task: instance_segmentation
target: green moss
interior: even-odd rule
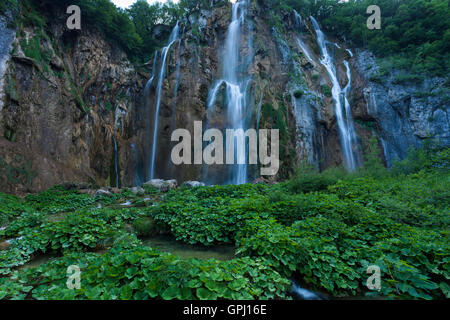
[[[84,101],[81,94],[81,90],[73,83],[71,79],[70,78],[70,83],[71,91],[79,108],[84,112],[87,114],[89,113],[90,109]]]
[[[137,218],[133,223],[133,226],[136,231],[137,235],[140,237],[148,237],[157,235],[159,230],[158,226],[156,222],[153,218],[147,217]]]
[[[19,184],[23,185],[27,187],[31,186],[34,179],[37,175],[37,171],[33,169],[31,162],[22,158],[21,156],[16,156],[13,161],[7,162],[0,158],[0,162],[3,164],[0,167],[0,174],[5,177],[8,184],[15,185]],[[5,134],[7,139],[14,141],[15,139],[15,133],[10,130],[6,130]]]

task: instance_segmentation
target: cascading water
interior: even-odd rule
[[[327,49],[327,41],[316,20],[311,16],[310,18],[314,27],[317,37],[317,43],[320,48],[322,56],[320,63],[324,66],[328,73],[332,84],[332,95],[335,105],[335,110],[343,153],[345,162],[349,170],[355,170],[360,164],[356,133],[354,128],[353,119],[351,112],[351,108],[348,99],[348,94],[350,90],[351,80],[351,73],[347,61],[344,61],[347,71],[348,85],[342,90],[338,79],[334,62]],[[335,45],[340,48],[336,43]]]
[[[297,42],[299,46],[302,50],[305,55],[309,61],[313,62],[313,60],[310,54],[308,49],[305,44],[300,37],[297,37]]]
[[[184,26],[181,36],[178,40],[176,63],[176,68],[175,75],[176,75],[174,88],[173,93],[173,94],[172,117],[170,127],[170,132],[174,132],[175,128],[176,115],[177,111],[178,94],[181,78],[181,48],[182,40],[184,37],[185,32],[185,28]],[[169,161],[167,166],[168,170],[172,175],[172,171],[174,168],[173,162]]]
[[[150,89],[152,84],[155,77],[156,64],[158,55],[158,52],[155,52],[153,64],[152,71],[152,75],[150,79],[148,80],[146,85],[144,89],[144,93],[145,101],[148,101],[148,98],[150,93]]]
[[[177,40],[179,36],[179,24],[178,21],[172,32],[169,39],[168,45],[162,49],[161,54],[161,65],[159,70],[157,87],[156,88],[156,103],[155,108],[153,129],[152,142],[152,149],[149,167],[149,175],[150,179],[155,179],[155,166],[157,145],[157,141],[159,125],[159,113],[161,104],[162,88],[165,77],[166,69],[167,57],[171,47]]]
[[[247,0],[240,0],[232,4],[232,20],[228,28],[224,49],[223,58],[223,78],[217,82],[215,86],[211,89],[208,102],[208,109],[212,109],[215,104],[217,96],[223,85],[225,85],[227,102],[227,116],[230,129],[243,129],[236,132],[236,140],[244,142],[235,144],[234,152],[237,162],[233,167],[229,181],[232,184],[242,184],[246,183],[248,178],[247,173],[248,168],[246,162],[247,157],[244,132],[246,130],[247,106],[246,92],[248,88],[249,79],[243,78],[239,76],[239,66],[242,62],[239,55],[241,38],[243,31],[242,31],[246,15],[247,5]],[[227,152],[232,151],[227,149]],[[251,45],[249,40],[249,46]],[[249,61],[244,62],[249,63]]]
[[[183,31],[181,36],[178,40],[177,52],[176,71],[176,79],[174,89],[174,99],[172,110],[172,114],[173,114],[172,118],[171,127],[171,132],[173,131],[174,127],[176,109],[178,97],[178,91],[180,83],[181,73],[181,59],[180,61],[181,53],[181,45],[182,39],[184,36],[185,28],[183,28]]]

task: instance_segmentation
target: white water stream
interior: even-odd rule
[[[155,167],[157,144],[158,140],[159,118],[159,114],[161,103],[162,89],[163,83],[165,78],[166,70],[167,57],[171,47],[178,39],[179,35],[179,25],[178,21],[172,32],[169,39],[168,45],[162,49],[161,56],[161,63],[159,71],[157,87],[156,88],[156,101],[154,119],[153,132],[153,136],[151,158],[149,168],[149,175],[150,179],[155,179]]]
[[[348,100],[348,96],[351,86],[351,73],[347,61],[343,61],[347,72],[348,83],[344,89],[341,88],[337,75],[336,68],[334,61],[327,48],[327,41],[316,20],[311,16],[311,20],[317,36],[317,43],[320,48],[322,56],[320,62],[328,72],[332,85],[332,95],[335,105],[335,110],[339,131],[342,150],[346,165],[349,170],[355,170],[360,164],[357,142],[357,137],[354,127],[353,118],[351,112],[351,108]],[[339,48],[340,48],[337,44],[333,44]]]

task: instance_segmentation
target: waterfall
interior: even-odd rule
[[[138,152],[135,144],[133,143],[132,142],[130,146],[133,156],[133,165],[135,169],[134,176],[134,184],[135,186],[139,186],[142,185],[143,182],[141,180],[140,175],[138,171],[139,161]]]
[[[385,158],[386,164],[388,168],[391,168],[391,163],[390,158],[388,152],[388,146],[384,138],[380,136],[380,140],[383,148],[383,153]]]
[[[115,128],[114,126],[113,133],[113,137],[114,155],[114,161],[115,177],[116,187],[119,188],[119,179],[118,160],[118,150],[116,138],[116,133]]]
[[[148,80],[144,89],[144,98],[147,103],[148,101],[149,94],[150,92],[151,86],[155,77],[156,64],[158,55],[158,52],[155,52],[153,64],[152,71],[152,75],[150,79]]]
[[[178,97],[178,91],[180,82],[181,72],[181,41],[184,36],[185,28],[183,28],[183,31],[180,39],[178,39],[177,53],[176,68],[176,79],[174,89],[174,100],[173,104],[172,113],[171,132],[173,131],[174,127],[176,109]]]
[[[208,99],[208,109],[212,109],[216,101],[217,95],[223,85],[225,85],[227,104],[227,116],[229,125],[229,129],[243,129],[236,132],[236,137],[238,142],[235,146],[234,153],[237,160],[237,164],[233,166],[229,183],[234,184],[242,184],[246,183],[248,179],[246,157],[247,159],[244,131],[246,130],[247,106],[246,92],[248,88],[249,80],[239,76],[239,71],[243,70],[238,67],[241,63],[239,52],[241,37],[243,32],[242,28],[245,20],[247,5],[246,0],[240,0],[232,4],[232,20],[228,28],[227,34],[224,47],[223,60],[223,73],[222,77],[211,90]],[[249,47],[252,41],[249,41]],[[230,151],[227,147],[227,152]]]
[[[352,117],[350,105],[348,99],[348,95],[350,91],[351,81],[351,73],[347,61],[343,61],[347,71],[348,83],[344,89],[344,90],[341,89],[333,59],[328,52],[327,47],[327,41],[316,20],[311,16],[310,18],[314,27],[317,37],[317,43],[320,48],[322,56],[320,63],[324,66],[328,73],[332,84],[332,94],[335,105],[335,110],[340,137],[341,144],[345,162],[349,170],[355,170],[360,164],[357,148],[357,139]],[[336,43],[335,45],[340,48]]]
[[[159,70],[158,81],[156,89],[156,101],[154,117],[153,132],[153,136],[151,158],[149,168],[149,175],[150,179],[155,179],[155,165],[157,145],[157,140],[159,124],[159,113],[161,104],[162,88],[165,77],[166,69],[167,57],[171,47],[177,40],[179,35],[179,23],[178,21],[172,32],[169,39],[168,45],[162,49],[161,54],[161,65]]]
[[[184,37],[185,31],[185,27],[184,27],[180,37],[177,41],[178,43],[177,47],[176,68],[175,75],[176,75],[173,94],[172,117],[170,127],[170,132],[173,132],[175,130],[176,114],[177,110],[178,94],[181,78],[181,46],[182,40]],[[172,161],[169,161],[167,166],[168,170],[168,171],[171,175],[174,167]]]

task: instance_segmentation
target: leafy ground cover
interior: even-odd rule
[[[369,154],[366,159],[366,167],[351,175],[336,168],[318,174],[304,165],[291,180],[274,185],[213,186],[187,189],[183,187],[163,194],[147,187],[144,195],[135,195],[125,188],[110,197],[94,197],[58,186],[37,195],[30,195],[22,199],[0,193],[1,230],[0,241],[10,240],[9,246],[0,252],[0,299],[289,299],[290,280],[295,279],[309,288],[337,297],[377,296],[390,299],[449,299],[449,148],[426,147],[420,150],[412,150],[410,156],[387,171]],[[236,246],[235,258],[227,261],[212,259],[182,259],[168,252],[162,252],[145,245],[141,237],[156,232],[173,235],[179,242],[212,247],[224,244]],[[366,285],[368,265],[378,265],[381,270],[381,291],[370,291]],[[82,272],[80,289],[67,289],[67,267],[78,264]],[[41,254],[49,254],[54,258],[36,267],[28,267],[28,263]],[[132,202],[132,207],[123,206],[124,201]]]

